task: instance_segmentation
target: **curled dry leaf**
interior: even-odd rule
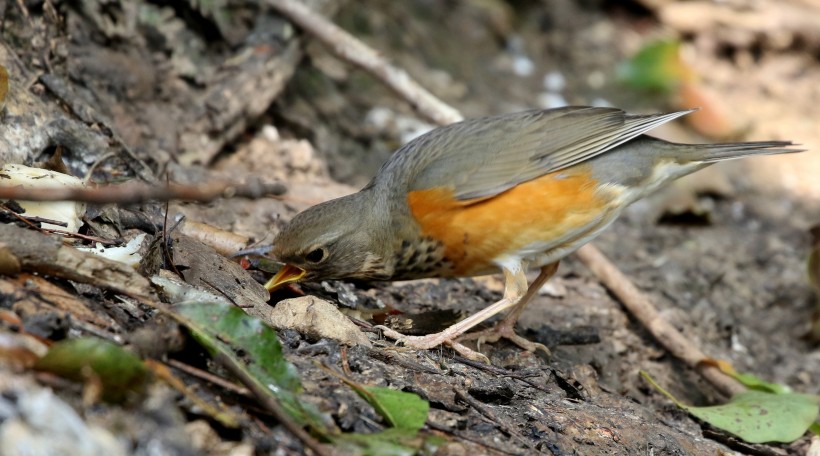
[[[82,188],[86,185],[82,180],[73,176],[39,168],[34,168],[17,164],[5,164],[0,170],[0,186],[5,187],[40,188]],[[39,202],[17,200],[27,216],[35,216],[67,223],[66,227],[46,223],[42,223],[42,227],[46,229],[56,229],[76,233],[82,225],[81,217],[85,212],[85,204],[69,201]]]
[[[326,338],[332,339],[349,346],[360,345],[371,346],[369,339],[346,317],[331,303],[312,296],[304,296],[280,301],[270,311],[265,321],[276,329],[293,329],[315,340]]]
[[[9,332],[0,331],[0,363],[18,368],[27,368],[33,366],[39,358],[46,354],[48,347],[31,335],[25,334],[17,334]]]
[[[11,275],[19,273],[21,270],[21,265],[9,248],[4,244],[0,243],[0,274],[5,275]]]
[[[186,219],[180,226],[180,231],[184,234],[198,240],[211,247],[219,253],[223,255],[230,255],[247,247],[249,240],[248,238],[225,230],[220,229],[211,225]]]
[[[91,310],[83,299],[50,282],[44,278],[33,274],[24,273],[12,278],[0,278],[0,293],[10,297],[14,302],[12,309],[24,319],[40,316],[49,313],[67,313],[73,320],[90,323],[101,328],[118,328],[116,322],[104,314],[98,314]]]
[[[684,81],[678,88],[674,100],[677,109],[684,109],[701,108],[683,119],[699,133],[707,137],[718,140],[727,140],[738,136],[740,130],[733,120],[725,103],[717,94],[695,81]]]

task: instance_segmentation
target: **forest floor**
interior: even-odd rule
[[[820,60],[820,39],[801,24],[820,24],[820,4],[811,1],[759,2],[751,9],[693,1],[705,10],[677,10],[678,2],[452,2],[375,0],[362,9],[355,3],[318,2],[335,22],[376,49],[468,117],[563,105],[613,105],[631,112],[661,112],[679,107],[675,100],[625,87],[615,74],[628,58],[653,39],[678,37],[687,64],[718,113],[722,139],[795,141],[810,152],[720,164],[684,179],[633,207],[594,242],[644,291],[666,319],[709,356],[729,361],[736,369],[810,394],[820,394],[820,351],[809,335],[820,311],[805,269],[813,240],[808,231],[820,221]],[[109,159],[106,151],[126,149],[158,175],[166,170],[174,181],[196,183],[228,178],[240,183],[259,178],[283,183],[288,191],[282,197],[128,206],[151,221],[204,222],[265,245],[290,217],[313,204],[355,191],[366,183],[397,145],[432,126],[369,76],[343,62],[269,10],[243,5],[226,17],[182,1],[165,8],[149,2],[48,2],[6,4],[0,60],[12,80],[4,119],[32,129],[26,140],[12,139],[10,128],[0,130],[0,162],[41,162],[60,148],[69,171],[82,176],[96,162],[95,180],[113,182],[141,173],[130,159]],[[496,368],[467,363],[448,350],[403,351],[369,333],[371,346],[347,346],[287,329],[280,332],[286,359],[295,365],[304,389],[302,395],[345,432],[373,432],[384,428],[378,413],[324,366],[336,367],[357,383],[414,392],[432,405],[424,431],[445,437],[438,454],[622,454],[627,455],[806,454],[809,436],[790,444],[750,445],[693,419],[646,383],[639,374],[643,370],[685,403],[705,405],[722,399],[709,383],[666,351],[578,260],[571,256],[523,314],[518,331],[550,347],[553,355],[531,354],[504,342],[480,347]],[[251,400],[182,370],[175,374],[246,419],[240,428],[227,427],[163,383],[154,384],[144,399],[127,407],[87,400],[88,387],[4,364],[0,369],[0,451],[49,426],[13,432],[8,424],[26,398],[50,387],[99,433],[93,440],[112,454],[300,454],[303,445]],[[1,276],[2,306],[50,341],[92,333],[131,346],[145,356],[209,367],[201,352],[144,349],[164,336],[168,322],[96,285],[61,279],[53,282],[97,316],[19,304],[35,276]],[[368,284],[332,282],[278,290],[268,303],[253,303],[257,316],[284,298],[315,294],[359,315],[384,306],[414,315],[442,309],[469,315],[501,297],[502,283],[498,277]],[[142,225],[92,205],[86,215],[88,234],[133,237]],[[177,248],[189,263],[181,275],[232,281],[219,263],[194,264],[202,243],[190,237]],[[666,139],[684,142],[716,141],[701,125],[679,123],[651,132]],[[779,30],[768,29],[766,20],[790,20],[800,17]]]

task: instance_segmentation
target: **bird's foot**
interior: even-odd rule
[[[533,353],[538,350],[543,351],[547,356],[551,356],[551,351],[543,344],[531,341],[515,333],[514,329],[515,321],[509,321],[505,319],[493,327],[484,330],[471,333],[462,336],[458,340],[475,340],[478,350],[485,343],[493,343],[502,339],[506,339],[528,352]]]
[[[471,360],[490,364],[489,360],[486,356],[459,343],[454,340],[456,336],[449,334],[447,330],[437,333],[421,336],[411,336],[405,335],[384,326],[376,326],[376,328],[381,330],[384,336],[390,339],[394,339],[396,343],[408,348],[420,350],[427,350],[441,345],[445,345],[450,347],[462,356]]]

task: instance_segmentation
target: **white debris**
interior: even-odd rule
[[[543,83],[544,87],[547,91],[554,92],[560,92],[564,90],[566,86],[566,80],[563,74],[557,71],[550,71],[544,76]]]
[[[567,106],[567,101],[561,94],[552,92],[544,92],[539,94],[537,98],[537,104],[543,109],[549,109]]]
[[[82,247],[77,249],[79,250],[96,254],[105,258],[123,263],[135,268],[138,267],[142,257],[138,253],[147,234],[143,233],[135,237],[124,246],[116,247],[105,247],[100,243],[96,243],[96,247]]]
[[[512,67],[513,71],[517,76],[524,77],[532,75],[535,69],[535,65],[533,61],[529,58],[523,55],[517,55],[513,57]]]
[[[85,186],[82,180],[73,176],[43,169],[30,167],[18,164],[4,164],[0,170],[0,186],[4,187],[41,188],[81,188]],[[40,226],[46,229],[53,229],[76,233],[83,224],[81,218],[85,211],[85,204],[70,201],[38,202],[16,200],[25,211],[24,215],[30,217],[34,216],[67,223],[66,227],[45,223]]]
[[[125,456],[127,452],[123,444],[107,430],[98,426],[86,424],[80,416],[66,403],[46,388],[21,394],[14,405],[5,408],[12,413],[0,424],[0,454],[9,455],[64,455],[91,456],[103,454],[109,456]]]

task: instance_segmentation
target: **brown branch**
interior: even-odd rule
[[[404,70],[392,65],[380,54],[332,22],[312,11],[299,0],[267,0],[267,2],[295,24],[319,40],[339,58],[351,63],[369,73],[411,104],[422,116],[439,125],[445,125],[462,120],[461,114],[425,89],[409,76]]]
[[[168,359],[166,362],[167,365],[180,370],[190,375],[204,380],[236,394],[248,397],[253,395],[251,393],[247,388],[237,385],[230,381],[206,371],[197,368],[174,359]]]
[[[93,285],[142,300],[149,299],[150,283],[132,268],[122,263],[64,245],[59,237],[47,235],[13,225],[0,224],[0,242],[19,263],[22,271],[34,272]]]
[[[162,201],[179,200],[206,203],[217,199],[237,197],[255,199],[273,195],[277,196],[286,193],[286,187],[280,183],[272,183],[256,182],[239,185],[231,183],[217,182],[198,185],[172,184],[163,186],[146,184],[133,181],[124,184],[106,185],[94,188],[24,188],[19,186],[11,187],[0,187],[0,200],[49,201],[76,201],[97,204],[119,204],[124,205],[135,204],[151,201]]]
[[[329,456],[333,453],[331,449],[321,445],[318,441],[311,436],[300,426],[292,420],[278,402],[268,394],[260,384],[253,378],[232,359],[221,352],[217,351],[214,355],[214,360],[225,368],[230,372],[256,396],[262,406],[270,412],[285,429],[300,440],[304,446],[313,451],[316,455],[323,456]]]
[[[715,367],[703,365],[701,362],[708,357],[696,346],[662,317],[652,304],[647,296],[639,290],[629,278],[624,274],[599,250],[590,244],[579,249],[576,254],[583,264],[589,268],[603,284],[615,294],[627,309],[668,351],[698,372],[714,386],[723,393],[730,396],[744,390],[741,384],[721,372]]]
[[[268,0],[268,2],[301,27],[321,40],[339,57],[361,67],[400,95],[426,117],[442,126],[463,119],[457,111],[418,86],[406,73],[393,67],[375,51],[327,20],[315,14],[308,8],[294,0]],[[668,351],[685,362],[723,393],[730,394],[743,391],[739,383],[714,368],[703,366],[698,363],[707,358],[704,353],[662,318],[646,296],[592,244],[587,244],[577,252],[580,259],[596,276],[622,300],[624,305]],[[400,90],[397,86],[397,80],[403,84],[410,90]]]
[[[491,409],[472,397],[467,393],[458,388],[454,388],[455,398],[467,404],[475,410],[487,420],[518,443],[523,446],[528,450],[534,450],[529,441],[522,436],[518,431],[508,424],[505,420],[498,417]]]

